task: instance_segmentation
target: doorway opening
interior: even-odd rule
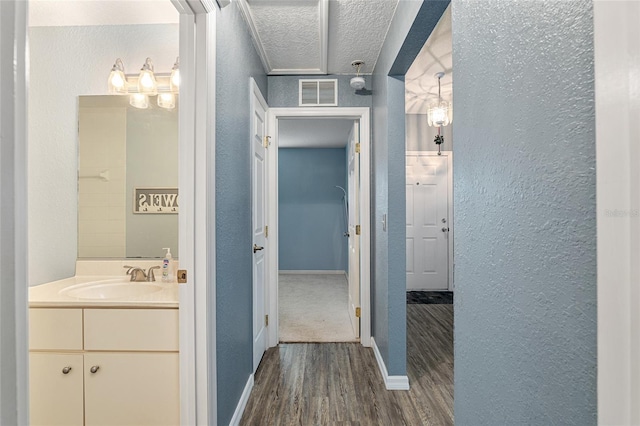
[[[355,342],[359,335],[359,322],[349,314],[358,306],[359,285],[356,270],[359,262],[350,263],[355,254],[350,248],[358,236],[350,231],[350,209],[352,226],[357,206],[353,192],[358,184],[354,170],[353,144],[356,139],[357,122],[352,119],[332,118],[279,119],[278,138],[278,229],[279,249],[278,296],[279,311],[278,332],[280,342]]]
[[[286,337],[286,317],[297,314],[287,313],[283,315],[282,308],[287,302],[281,299],[291,296],[303,286],[317,290],[321,286],[339,288],[341,293],[326,292],[328,298],[337,297],[342,307],[342,327],[345,337],[341,341],[356,341],[359,334],[361,345],[369,346],[371,338],[370,309],[369,159],[370,129],[369,108],[271,108],[268,112],[268,126],[271,137],[267,157],[267,196],[269,237],[266,241],[268,272],[266,299],[268,315],[271,319],[268,346],[275,346],[282,341],[292,341],[297,338]],[[307,144],[304,148],[287,141],[290,135],[296,134],[296,128],[304,129],[315,122],[316,126],[328,127],[328,123],[340,124],[345,134],[329,149]],[[322,238],[324,249],[314,253],[316,247],[305,247]],[[301,229],[304,223],[324,223],[323,227],[312,225],[315,229]],[[312,161],[314,166],[302,169],[301,161]],[[326,170],[316,170],[321,156]],[[319,341],[339,341],[333,336]],[[311,131],[300,138],[309,141]],[[285,318],[285,328],[281,329],[280,322]],[[304,172],[303,178],[291,175]],[[301,306],[304,316],[309,313]]]

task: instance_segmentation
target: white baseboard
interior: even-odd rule
[[[239,425],[245,408],[247,404],[251,391],[254,385],[254,376],[252,373],[249,377],[237,406],[233,416],[230,422],[230,426],[235,426]]]
[[[332,274],[330,275],[346,274],[346,271],[342,270],[278,270],[279,274],[287,275],[304,274],[308,275],[311,274]]]
[[[410,388],[408,376],[389,376],[386,366],[378,348],[375,342],[374,337],[371,337],[371,345],[374,351],[375,357],[377,361],[379,369],[381,373],[384,380],[385,386],[387,390],[409,390]]]

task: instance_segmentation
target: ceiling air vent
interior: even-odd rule
[[[337,79],[316,79],[318,80],[301,79],[299,82],[299,106],[337,106]]]

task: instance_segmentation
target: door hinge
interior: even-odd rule
[[[265,238],[268,237],[269,233],[269,231],[268,226],[265,226],[264,229]]]
[[[361,235],[361,227],[360,225],[356,225],[356,235]]]
[[[361,316],[361,309],[360,307],[356,307],[355,310],[355,316],[358,318],[362,317]]]
[[[361,145],[360,143],[356,143],[355,147],[355,151],[356,153],[360,153],[361,151]]]
[[[265,148],[269,148],[268,147],[270,143],[270,140],[271,136],[265,136],[263,141],[263,145]]]
[[[265,315],[265,326],[268,326],[269,324],[269,315]]]

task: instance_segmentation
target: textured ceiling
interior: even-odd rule
[[[351,62],[355,60],[363,60],[366,64],[360,69],[363,74],[370,74],[374,67],[396,7],[399,0],[237,0],[245,15],[263,63],[268,73],[272,75],[287,74],[299,75],[312,74],[355,74]]]
[[[370,74],[373,70],[397,5],[397,0],[331,0],[329,10],[329,43],[328,68],[330,74],[354,74],[354,70],[350,63],[355,60],[363,60],[366,64],[360,69],[363,73]]]
[[[264,49],[268,54],[268,63],[272,70],[307,69],[323,69],[323,59],[321,45],[321,3],[316,0],[300,0],[296,2],[279,3],[275,6],[263,1],[249,1],[251,12],[256,29],[260,37]],[[272,30],[277,27],[277,31]]]
[[[58,0],[29,0],[29,26],[86,26],[109,25],[144,24],[173,23],[179,23],[179,14],[170,0],[138,0],[134,1],[102,0],[84,0],[80,1]]]
[[[313,119],[289,119],[279,120],[278,125],[278,147],[283,148],[338,148],[345,147],[348,139],[349,133],[353,125],[353,120],[345,119],[328,119],[317,118]]]
[[[406,99],[405,104],[406,114],[426,114],[428,102],[438,97],[438,83],[435,74],[439,72],[446,72],[441,81],[441,94],[444,99],[452,101],[452,47],[451,24],[451,6],[449,6],[436,26],[405,76]]]

